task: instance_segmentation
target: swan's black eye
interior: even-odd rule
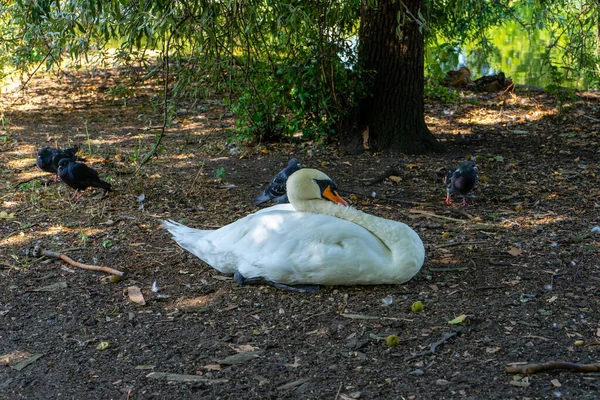
[[[323,194],[326,190],[330,189],[329,190],[335,193],[337,190],[337,185],[332,181],[327,179],[323,180],[315,179],[314,181],[317,183],[320,189],[321,194]]]

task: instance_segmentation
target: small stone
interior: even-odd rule
[[[445,386],[449,385],[450,382],[444,379],[438,379],[436,382],[437,385],[440,386]]]
[[[247,344],[249,341],[248,337],[244,336],[246,335],[241,335],[236,339],[236,343],[239,344]]]
[[[417,369],[412,371],[411,371],[407,374],[415,376],[420,376],[424,375],[424,371],[421,369]]]

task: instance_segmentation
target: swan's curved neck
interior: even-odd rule
[[[342,219],[356,224],[367,230],[381,241],[388,249],[391,263],[386,266],[380,266],[382,273],[389,273],[392,280],[397,280],[398,273],[404,281],[411,278],[421,269],[425,256],[425,250],[419,235],[407,225],[401,222],[385,219],[368,214],[351,207],[346,207],[330,202],[319,200],[304,200],[291,202],[297,211],[323,214]]]
[[[365,213],[352,207],[347,207],[328,201],[324,201],[320,200],[307,200],[293,201],[292,204],[297,211],[314,213],[327,215],[352,222],[362,227],[370,232],[379,239],[391,250],[394,248],[396,238],[390,234],[392,230],[398,227],[399,222],[385,219]]]

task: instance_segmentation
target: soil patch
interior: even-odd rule
[[[106,90],[120,78],[115,70],[99,70],[92,76],[84,73],[66,76],[59,82],[52,78],[33,78],[26,92],[1,94],[0,176],[3,187],[0,220],[0,398],[186,399],[190,398],[423,399],[535,399],[560,398],[595,399],[600,382],[598,374],[567,371],[539,373],[531,377],[506,375],[505,367],[562,360],[585,364],[596,362],[599,342],[600,234],[591,230],[600,224],[600,169],[598,95],[587,93],[557,109],[555,100],[542,93],[476,95],[468,105],[426,103],[426,123],[448,149],[443,155],[415,156],[368,153],[350,157],[333,146],[294,140],[279,144],[251,145],[229,141],[234,120],[219,100],[179,104],[175,127],[168,129],[160,155],[134,177],[135,165],[154,142],[162,117],[154,106],[161,87],[142,87],[129,99],[110,99]],[[300,159],[305,167],[319,168],[334,179],[354,206],[372,214],[409,223],[422,237],[428,257],[421,272],[404,286],[324,287],[316,294],[298,294],[261,286],[239,286],[178,247],[158,225],[169,217],[193,227],[217,228],[256,210],[252,200],[292,156]],[[111,182],[116,190],[107,197],[89,189],[78,202],[71,200],[72,190],[61,183],[45,182],[51,177],[35,167],[36,150],[44,146],[65,146],[78,143],[87,162]],[[443,204],[445,189],[433,179],[436,169],[455,166],[468,155],[477,161],[482,179],[465,206]],[[64,252],[80,263],[108,266],[128,273],[117,283],[104,272],[82,270],[55,259],[37,258],[27,251],[39,242],[50,251]],[[397,177],[365,185],[391,167],[399,170]],[[389,348],[386,337],[397,334],[399,344]],[[423,312],[410,311],[415,300],[424,303]],[[134,286],[140,289],[145,304],[136,301]],[[461,324],[448,324],[461,315],[467,316]]]

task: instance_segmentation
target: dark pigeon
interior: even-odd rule
[[[255,205],[259,205],[268,201],[272,200],[279,204],[289,203],[289,201],[286,192],[287,179],[295,172],[301,168],[301,164],[299,160],[295,158],[291,158],[288,163],[288,166],[277,174],[261,195],[257,196],[255,200]]]
[[[447,195],[445,200],[445,204],[450,205],[451,201],[450,197],[452,193],[460,193],[463,197],[462,205],[467,205],[465,196],[474,188],[478,178],[478,170],[474,161],[465,161],[455,168],[448,170],[444,168],[436,172],[436,176],[439,180],[443,180],[446,187]]]
[[[111,184],[100,179],[98,172],[84,164],[76,162],[70,159],[63,159],[59,161],[58,174],[62,181],[72,188],[76,189],[76,194],[79,190],[83,191],[89,187],[96,187],[104,189],[105,193],[111,190]]]
[[[74,148],[69,148],[65,149],[45,147],[38,150],[38,153],[36,162],[38,167],[44,171],[50,173],[57,174],[58,170],[58,165],[61,159],[67,159],[75,161],[80,159],[75,155],[79,150],[77,146],[72,147]]]

